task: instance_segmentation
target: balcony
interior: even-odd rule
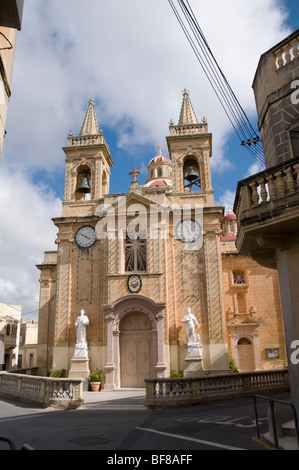
[[[24,0],[10,0],[8,1],[1,1],[0,10],[0,25],[6,27],[21,30],[23,10],[24,4]]]
[[[276,249],[285,250],[290,247],[299,230],[299,157],[277,165],[243,180],[238,183],[234,207],[238,225],[238,234],[236,242],[237,247],[241,254],[245,254],[252,257],[265,266],[274,268],[276,264],[273,255]]]
[[[17,345],[17,339],[15,335],[5,335],[4,338],[4,344],[5,350],[12,349],[14,349]]]
[[[297,34],[293,35],[285,41],[280,44],[273,53],[277,70],[283,67],[291,62],[299,56],[299,52],[298,48],[299,42],[299,34],[295,33]]]

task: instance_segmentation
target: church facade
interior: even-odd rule
[[[171,371],[180,369],[185,375],[194,373],[213,374],[229,372],[229,357],[233,358],[240,371],[283,368],[286,364],[277,275],[275,270],[262,267],[245,256],[240,257],[235,247],[236,233],[236,220],[233,214],[224,215],[224,207],[215,205],[210,166],[212,154],[212,139],[206,120],[198,121],[191,103],[189,93],[185,90],[178,124],[171,122],[167,142],[169,157],[162,155],[161,148],[149,163],[147,182],[140,187],[136,167],[131,171],[132,183],[126,194],[109,194],[110,172],[114,164],[103,132],[98,127],[93,100],[90,101],[79,136],[69,135],[64,150],[66,158],[65,191],[61,217],[53,219],[57,229],[57,252],[45,252],[44,262],[38,265],[40,272],[40,297],[38,359],[39,373],[45,375],[48,369],[65,369],[80,376],[80,358],[73,358],[76,339],[76,320],[82,308],[88,318],[86,337],[88,345],[88,358],[81,373],[86,375],[90,369],[102,368],[105,375],[105,390],[112,390],[127,387],[144,387],[144,378],[169,376]],[[185,324],[182,320],[189,310],[196,319],[195,331],[200,339],[200,367],[195,371],[193,362],[188,361]]]

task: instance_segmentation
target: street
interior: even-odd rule
[[[251,398],[212,404],[159,410],[149,410],[142,407],[137,397],[132,397],[138,405],[116,405],[105,408],[105,403],[98,407],[95,402],[73,411],[61,411],[50,408],[44,409],[1,398],[0,403],[0,434],[7,436],[14,441],[18,450],[25,443],[37,450],[97,450],[106,451],[107,463],[114,464],[127,463],[119,461],[125,453],[128,457],[136,455],[141,451],[148,451],[146,455],[165,454],[165,450],[176,458],[187,453],[191,455],[195,452],[203,450],[265,450],[269,447],[256,438],[257,434],[253,401]],[[268,431],[266,415],[268,407],[267,402],[263,400],[258,407],[261,432]],[[168,464],[187,464],[192,462],[171,461],[169,456]],[[8,448],[6,443],[1,443],[0,449]],[[288,398],[286,394],[279,397],[284,399]],[[128,461],[129,465],[139,463]]]

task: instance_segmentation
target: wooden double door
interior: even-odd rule
[[[153,371],[152,348],[152,327],[151,322],[145,314],[140,312],[133,312],[126,315],[122,320],[120,324],[120,364],[121,386],[123,388],[145,388],[145,384],[144,379],[152,376]]]

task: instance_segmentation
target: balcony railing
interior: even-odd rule
[[[279,69],[283,67],[294,60],[295,58],[299,56],[299,35],[297,35],[297,36],[284,44],[276,50],[273,52],[275,60],[276,68]]]
[[[299,157],[298,157],[256,174],[239,182],[238,184],[234,207],[234,211],[236,215],[238,224],[240,224],[242,214],[246,211],[255,207],[263,207],[267,209],[266,205],[272,202],[277,201],[288,196],[299,194]]]

